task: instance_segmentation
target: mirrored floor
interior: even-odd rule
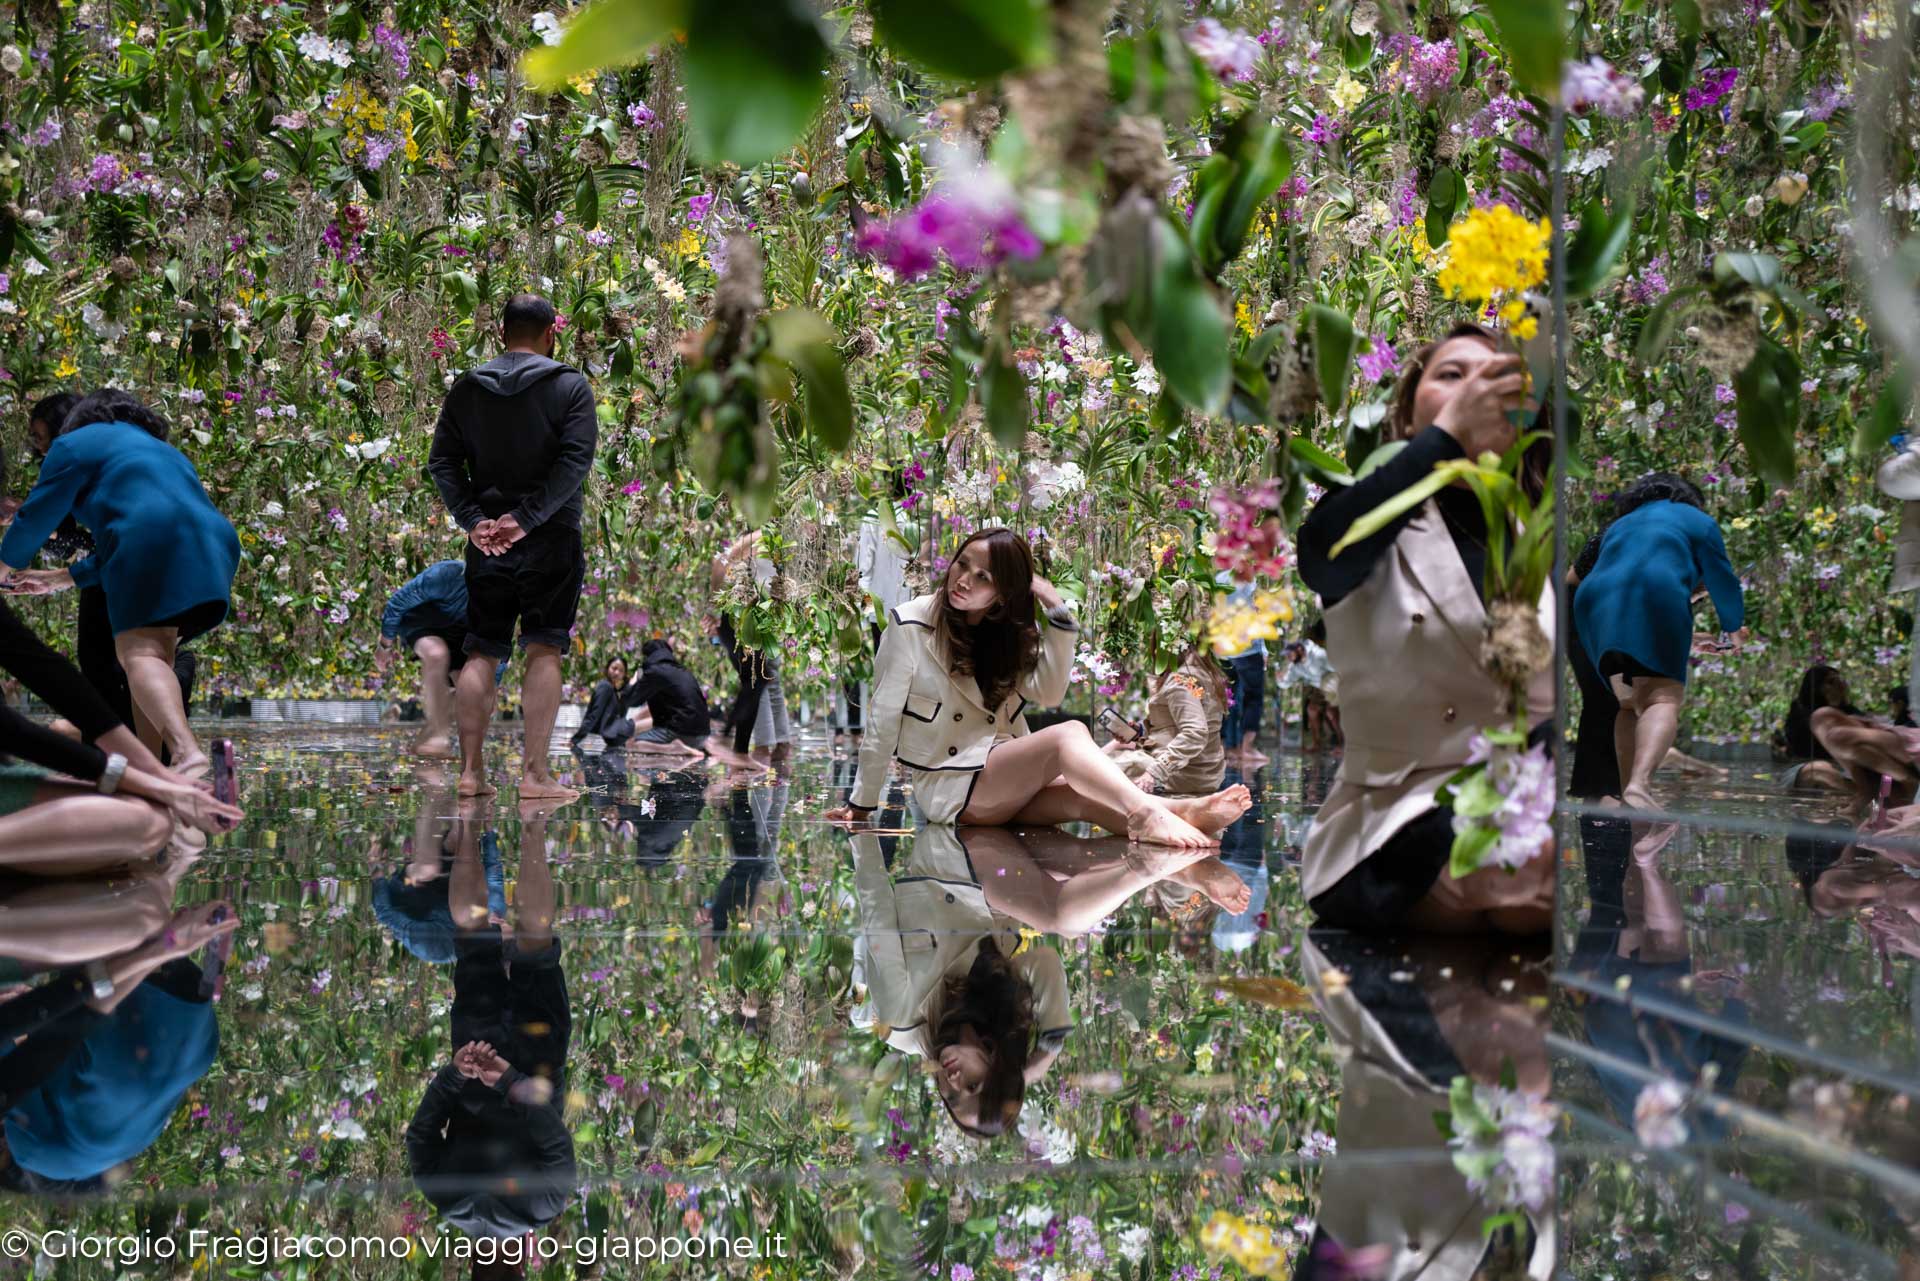
[[[565,805],[459,800],[444,769],[410,761],[399,729],[234,723],[247,823],[152,870],[3,883],[5,1157],[0,1276],[430,1276],[1397,1277],[1898,1276],[1913,1260],[1917,985],[1907,875],[1858,850],[1830,857],[1702,819],[1657,835],[1617,819],[1568,817],[1557,949],[1478,940],[1389,941],[1309,929],[1296,873],[1300,844],[1337,762],[1285,752],[1246,779],[1256,802],[1209,859],[1158,853],[1089,831],[955,830],[919,824],[899,789],[873,829],[850,835],[819,819],[853,772],[847,749],[808,738],[790,775],[748,777],[583,756],[563,776],[586,792]],[[342,1257],[287,1260],[285,1233],[311,1234]],[[203,941],[224,906],[241,922],[230,943]],[[144,1261],[81,1258],[109,1237]]]

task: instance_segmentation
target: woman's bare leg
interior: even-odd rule
[[[1040,826],[1082,821],[1094,823],[1116,834],[1125,834],[1124,817],[1108,807],[1082,797],[1062,776],[1042,789],[1012,821]],[[1199,797],[1158,797],[1169,811],[1204,834],[1214,835],[1232,825],[1251,806],[1251,795],[1244,785],[1236,784],[1210,795]]]
[[[71,785],[47,784],[37,787],[33,803],[0,819],[0,868],[41,875],[74,875],[116,866],[153,855],[166,845],[174,826],[166,810],[133,796],[102,796]]]
[[[1173,813],[1165,803],[1139,789],[1112,760],[1099,750],[1085,724],[1071,720],[994,746],[976,781],[971,801],[958,820],[964,824],[994,826],[1017,820],[1030,822],[1069,821],[1072,815],[1050,820],[1043,817],[1021,818],[1030,804],[1058,777],[1064,777],[1068,788],[1104,816],[1092,819],[1104,826],[1116,820],[1131,839],[1180,847],[1206,846],[1215,842]]]
[[[1042,931],[1072,936],[1084,935],[1135,895],[1166,875],[1146,860],[1129,867],[1125,845],[1118,841],[1086,842],[1060,834],[1061,841],[1075,841],[1081,848],[1068,852],[1037,841],[1031,851],[1023,838],[999,827],[970,827],[961,836],[991,907]],[[1203,855],[1198,851],[1162,856],[1160,862],[1174,870]],[[1050,864],[1065,864],[1071,868],[1065,880],[1057,881],[1036,857]]]
[[[189,727],[174,662],[178,629],[166,627],[131,628],[113,637],[118,659],[126,672],[135,711],[159,731],[161,742],[172,752],[172,769],[183,774],[204,768],[207,761]]]
[[[427,635],[416,639],[414,651],[421,661],[421,700],[426,722],[414,745],[415,754],[428,759],[452,759],[455,755],[452,744],[453,708],[453,690],[450,682],[451,652],[445,640],[438,636]]]
[[[1665,678],[1641,676],[1632,685],[1634,720],[1630,770],[1622,776],[1622,799],[1630,806],[1643,809],[1657,808],[1651,788],[1652,775],[1677,738],[1680,709],[1686,688],[1680,682]]]

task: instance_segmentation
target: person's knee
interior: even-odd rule
[[[425,636],[417,640],[414,647],[416,655],[426,664],[443,667],[450,662],[450,650],[445,640],[437,636]]]
[[[173,824],[171,816],[167,810],[150,802],[138,801],[140,812],[137,817],[130,816],[135,825],[138,847],[141,853],[155,853],[172,838]]]

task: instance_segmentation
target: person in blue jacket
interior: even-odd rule
[[[384,673],[397,649],[416,655],[421,665],[421,701],[427,724],[413,746],[416,756],[449,760],[454,754],[452,742],[453,708],[451,677],[464,664],[469,605],[463,560],[438,560],[398,588],[389,599],[381,618],[381,637],[375,658]]]
[[[190,728],[174,661],[177,647],[219,625],[226,617],[241,548],[232,525],[214,506],[189,459],[166,441],[171,429],[164,418],[127,392],[107,389],[86,396],[72,409],[46,453],[38,480],[0,544],[0,583],[33,593],[97,585],[104,587],[115,649],[132,691],[137,728],[145,739],[156,732],[180,774],[204,772],[208,762]],[[20,574],[70,513],[93,534],[96,551],[66,568]]]
[[[1668,473],[1652,473],[1639,479],[1616,499],[1613,518],[1602,537],[1597,564],[1580,582],[1573,605],[1578,632],[1588,654],[1621,703],[1614,735],[1624,802],[1637,809],[1657,808],[1650,787],[1652,774],[1674,744],[1694,640],[1692,605],[1696,593],[1705,588],[1721,625],[1718,650],[1737,650],[1745,641],[1743,592],[1715,520],[1704,511],[1704,495],[1688,479]]]

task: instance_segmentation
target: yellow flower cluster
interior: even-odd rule
[[[700,235],[693,227],[684,227],[672,248],[674,252],[682,258],[689,258],[700,252],[703,243]]]
[[[1247,338],[1254,337],[1255,329],[1254,323],[1249,304],[1242,298],[1236,304],[1234,318],[1236,326]]]
[[[1816,506],[1805,516],[1805,523],[1816,532],[1823,533],[1830,531],[1836,523],[1838,518],[1837,514],[1824,506]]]
[[[1437,281],[1448,297],[1484,306],[1496,304],[1502,319],[1519,339],[1533,338],[1538,322],[1526,315],[1521,293],[1546,281],[1551,228],[1549,220],[1531,221],[1503,203],[1472,210],[1451,228],[1446,260]]]
[[[1234,654],[1245,650],[1256,640],[1278,640],[1279,634],[1276,624],[1291,622],[1296,615],[1292,592],[1283,585],[1270,590],[1257,591],[1251,603],[1244,605],[1231,604],[1224,596],[1218,600],[1208,625],[1208,639],[1218,653]]]
[[[388,112],[378,98],[356,81],[348,81],[322,110],[323,119],[344,129],[349,151],[361,146],[369,134],[384,134],[388,127]]]
[[[1248,1276],[1279,1277],[1286,1275],[1288,1249],[1276,1239],[1272,1228],[1224,1211],[1216,1211],[1201,1231],[1199,1244],[1212,1256],[1224,1255],[1234,1260]]]

